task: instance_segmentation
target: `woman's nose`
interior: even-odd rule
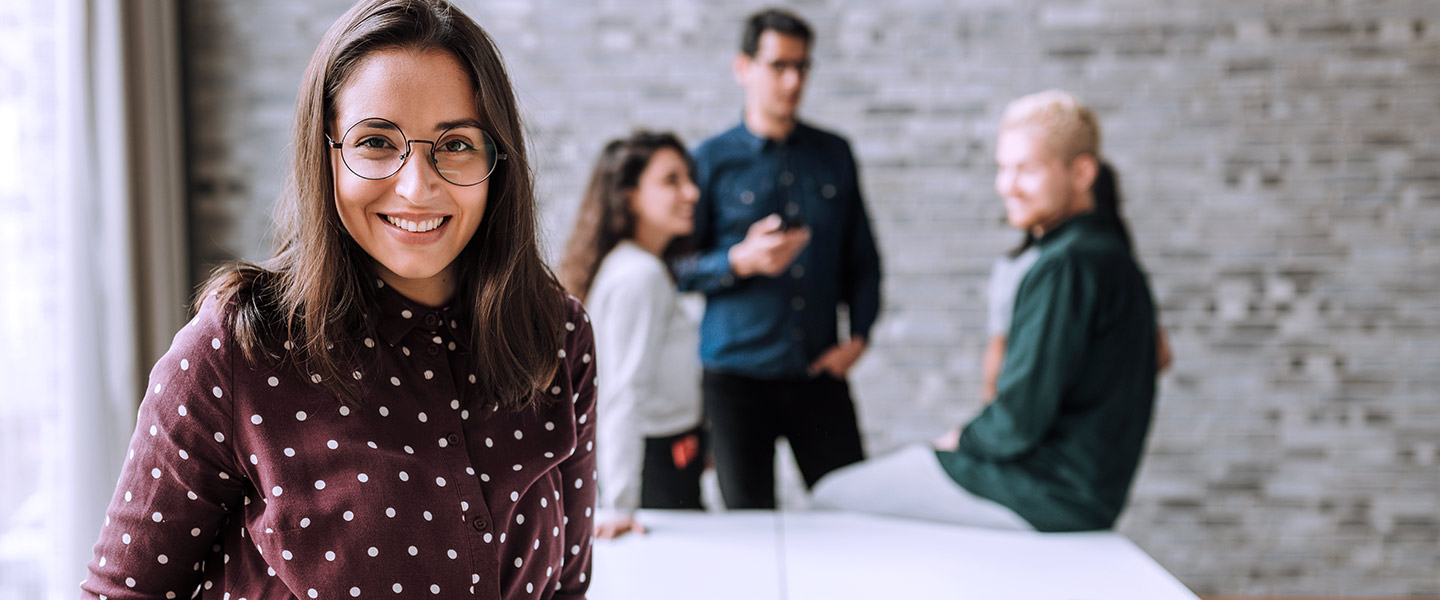
[[[411,141],[409,147],[405,163],[395,175],[396,181],[396,193],[412,203],[423,203],[430,199],[443,181],[432,160],[428,146],[415,147],[415,143],[429,143]]]

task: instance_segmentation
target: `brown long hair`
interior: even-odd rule
[[[569,239],[560,265],[559,276],[567,291],[578,298],[585,299],[603,260],[618,243],[635,235],[636,217],[630,206],[627,193],[636,189],[641,175],[655,154],[661,149],[668,148],[675,150],[689,163],[689,155],[682,142],[673,133],[638,130],[628,137],[614,140],[606,144],[592,171],[573,231]],[[666,260],[680,253],[686,235],[671,242],[664,253]]]
[[[539,255],[533,179],[513,90],[498,49],[483,29],[445,0],[365,0],[352,7],[328,30],[308,65],[297,100],[291,161],[285,189],[279,199],[275,222],[277,249],[275,256],[261,265],[234,263],[217,268],[196,299],[196,309],[211,294],[237,305],[227,323],[249,361],[280,354],[273,344],[282,340],[290,361],[302,376],[319,375],[319,383],[347,402],[358,403],[362,393],[349,374],[360,365],[378,358],[378,350],[367,351],[359,341],[375,333],[377,310],[372,260],[347,233],[336,211],[331,159],[324,136],[335,113],[335,101],[361,59],[374,51],[393,48],[436,49],[452,53],[469,72],[484,125],[508,155],[489,180],[489,198],[479,228],[456,260],[459,274],[455,308],[470,324],[472,369],[481,388],[504,409],[523,409],[551,382],[557,372],[567,310],[562,289]]]

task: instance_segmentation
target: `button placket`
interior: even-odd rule
[[[475,470],[474,460],[465,441],[465,429],[459,411],[451,409],[456,406],[446,399],[445,409],[434,412],[430,421],[436,429],[433,438],[440,448],[445,479],[455,482],[456,502],[460,503],[462,521],[468,521],[477,536],[490,532],[490,512],[478,476],[469,474]],[[446,323],[442,315],[428,312],[419,319],[430,330],[422,332],[425,357],[419,369],[429,375],[422,380],[432,389],[428,393],[437,398],[460,398],[462,382],[454,377],[451,359],[456,357],[440,351],[448,345],[453,348],[455,342],[446,340],[446,336],[455,333],[442,331]],[[482,555],[479,560],[489,560]]]

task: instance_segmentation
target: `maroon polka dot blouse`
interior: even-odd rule
[[[381,285],[378,337],[363,342],[382,351],[373,371],[356,375],[369,386],[361,408],[347,406],[285,364],[251,365],[225,331],[221,305],[212,299],[177,335],[169,352],[154,366],[129,451],[82,589],[87,597],[115,598],[318,599],[381,598],[583,598],[588,587],[595,493],[595,369],[592,331],[580,304],[572,299],[561,369],[547,399],[519,412],[498,411],[471,387],[466,339],[447,312],[417,305]]]

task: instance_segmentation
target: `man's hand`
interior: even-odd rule
[[[617,538],[627,533],[634,532],[642,535],[646,533],[646,528],[632,517],[622,517],[606,522],[597,524],[595,533],[596,537],[603,539],[612,539]]]
[[[731,268],[735,275],[742,278],[760,275],[775,277],[787,269],[808,242],[810,235],[807,227],[795,227],[782,231],[782,218],[777,214],[772,214],[751,225],[744,239],[730,248],[728,255]]]
[[[864,340],[857,338],[851,338],[848,342],[832,347],[824,352],[809,367],[810,374],[815,376],[825,372],[838,379],[843,379],[847,376],[848,372],[859,359],[867,347]]]
[[[961,431],[959,427],[955,427],[933,440],[932,445],[936,450],[955,451],[958,447]]]
[[[1157,326],[1156,336],[1157,346],[1157,369],[1159,373],[1163,373],[1168,370],[1173,362],[1173,354],[1168,339],[1167,331],[1162,327]]]

